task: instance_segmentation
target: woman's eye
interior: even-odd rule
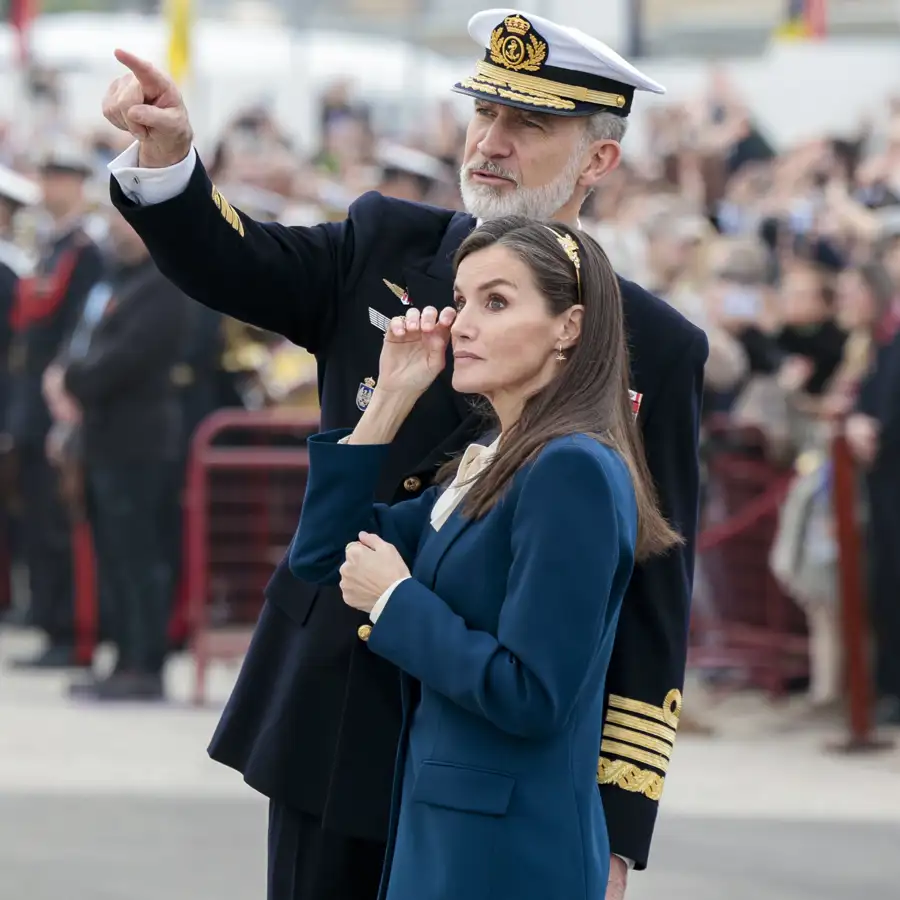
[[[491,295],[488,299],[487,304],[489,309],[493,310],[497,310],[505,308],[507,304],[504,298],[498,295]]]
[[[454,305],[457,312],[461,311],[465,304],[465,300],[461,297],[456,297],[454,300]]]

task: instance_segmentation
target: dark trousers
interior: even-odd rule
[[[268,858],[268,883],[267,900],[376,900],[385,852],[385,844],[336,834],[322,829],[318,818],[289,808],[273,799],[269,807]]]
[[[885,466],[882,470],[873,472],[867,480],[870,510],[869,540],[870,562],[869,602],[876,654],[876,684],[880,694],[900,699],[900,460],[897,460],[898,471],[891,471]]]
[[[110,630],[118,651],[117,669],[131,672],[160,673],[166,657],[171,575],[160,530],[162,508],[166,500],[164,493],[168,468],[164,462],[98,463],[86,467],[91,500],[96,560],[101,588],[109,606]]]
[[[19,472],[22,501],[22,547],[29,574],[31,622],[46,633],[53,645],[70,645],[74,643],[72,532],[68,515],[61,498],[58,473],[47,461],[43,447],[20,447],[19,452]]]

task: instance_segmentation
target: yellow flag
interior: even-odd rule
[[[168,67],[171,77],[178,83],[182,83],[189,72],[190,68],[191,46],[192,0],[166,0],[167,19],[169,33],[168,56]]]

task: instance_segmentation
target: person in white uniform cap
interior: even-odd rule
[[[455,85],[454,91],[476,98],[476,120],[469,126],[461,189],[467,210],[479,217],[487,218],[510,214],[574,222],[589,191],[619,163],[623,138],[636,91],[665,94],[664,87],[635,68],[605,44],[579,30],[510,9],[491,9],[472,16],[468,33],[485,48],[484,57],[476,63],[475,72]],[[488,129],[489,120],[501,115],[509,127]],[[521,133],[528,125],[544,131],[531,136]],[[497,145],[499,137],[507,137],[509,153]],[[546,150],[548,143],[555,145],[553,153]],[[479,116],[485,121],[478,127]]]
[[[102,104],[105,117],[136,140],[110,167],[113,202],[146,242],[160,269],[194,299],[220,312],[278,333],[315,353],[321,374],[321,429],[354,427],[373,392],[385,322],[411,309],[445,308],[454,302],[452,259],[479,220],[512,214],[556,222],[577,243],[578,214],[586,197],[619,162],[625,127],[637,91],[660,95],[664,89],[600,42],[581,32],[519,10],[495,9],[476,14],[468,26],[483,56],[453,89],[474,98],[459,175],[466,212],[435,208],[368,191],[352,203],[344,221],[289,229],[255,221],[216,189],[195,149],[188,113],[176,84],[149,63],[121,50],[116,58],[130,70],[111,84]],[[390,835],[391,786],[401,721],[397,671],[366,648],[367,633],[379,626],[348,616],[338,589],[296,579],[282,560],[270,581],[251,647],[209,749],[212,758],[241,772],[247,783],[270,799],[268,900],[375,900]],[[610,875],[607,900],[621,900],[629,861],[644,868],[681,711],[698,500],[698,428],[706,341],[702,331],[636,284],[620,279],[632,355],[634,404],[661,507],[686,544],[636,568],[619,618],[609,671],[597,775],[609,835]],[[466,399],[438,384],[435,400],[393,441],[379,499],[391,503],[419,495],[433,484],[436,460],[461,452],[471,440],[487,436]],[[541,847],[522,847],[523,863]]]
[[[437,184],[452,184],[453,173],[442,161],[421,150],[388,141],[379,142],[376,152],[376,160],[381,173],[377,189],[384,195],[416,202],[427,202],[433,187]]]
[[[34,181],[8,167],[0,165],[0,265],[9,269],[17,278],[29,275],[35,262],[14,240],[14,219],[21,210],[39,205],[42,196],[40,186]]]

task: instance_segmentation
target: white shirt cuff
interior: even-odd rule
[[[139,166],[139,142],[135,141],[122,153],[108,164],[107,168],[119,184],[128,199],[139,205],[154,205],[171,199],[184,192],[192,176],[197,160],[196,149],[192,147],[185,159],[173,166],[162,168],[144,168]]]
[[[386,589],[376,602],[369,614],[370,620],[375,623],[386,605],[391,595],[398,585],[409,578],[411,576],[407,576],[396,581]]]
[[[634,860],[619,854],[613,854],[625,863],[629,871],[634,869],[635,865]]]

